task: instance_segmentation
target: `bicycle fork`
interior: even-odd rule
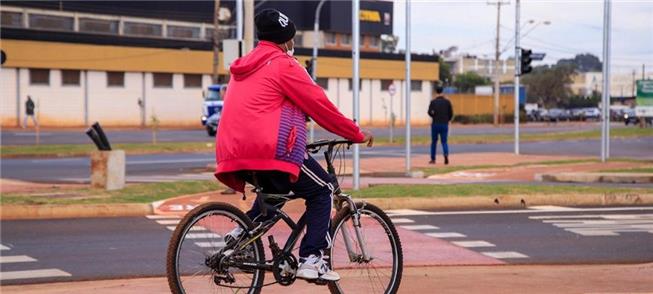
[[[366,247],[367,247],[364,237],[361,231],[361,221],[360,219],[361,215],[350,196],[342,194],[338,196],[340,196],[347,202],[351,211],[353,226],[357,241],[360,247],[362,258],[357,253],[354,247],[349,231],[342,227],[342,232],[346,248],[348,252],[349,257],[351,262],[368,262],[372,259],[369,255]]]

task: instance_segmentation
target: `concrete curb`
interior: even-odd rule
[[[0,220],[48,219],[71,218],[113,217],[142,216],[151,214],[153,210],[151,204],[94,204],[90,205],[76,204],[71,205],[0,205]]]
[[[535,174],[535,181],[550,182],[562,182],[585,183],[607,183],[638,184],[642,184],[653,183],[653,173],[552,173],[550,174]]]
[[[377,205],[383,209],[408,209],[435,210],[472,209],[508,209],[523,208],[527,206],[541,205],[574,206],[641,205],[653,205],[653,194],[627,194],[545,195],[530,195],[526,196],[512,195],[493,197],[489,196],[449,197],[440,198],[426,197],[378,198],[357,198],[356,201],[363,201]],[[114,217],[143,216],[154,213],[152,204],[102,204],[96,205],[0,205],[0,220],[46,219],[71,218]]]

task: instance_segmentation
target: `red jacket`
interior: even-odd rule
[[[216,141],[217,178],[226,185],[238,191],[243,191],[245,182],[234,173],[243,170],[274,170],[288,173],[293,181],[297,179],[301,165],[305,157],[306,133],[305,115],[311,116],[320,126],[331,132],[355,142],[362,142],[365,138],[358,126],[351,120],[342,115],[336,107],[329,101],[322,88],[313,81],[302,66],[274,43],[261,41],[252,52],[234,62],[230,67],[231,77],[227,89],[222,116],[219,123]]]

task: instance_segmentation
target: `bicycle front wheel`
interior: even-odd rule
[[[373,205],[365,203],[356,203],[357,208],[360,214],[360,226],[357,231],[354,224],[354,215],[347,206],[340,210],[334,218],[331,230],[331,236],[333,236],[332,246],[329,252],[329,260],[331,267],[341,275],[340,281],[329,283],[330,293],[396,293],[400,285],[403,266],[403,257],[400,239],[396,230],[388,216],[379,208]]]
[[[224,203],[207,203],[192,210],[182,219],[173,234],[170,241],[167,254],[167,277],[171,292],[177,294],[214,293],[248,293],[253,294],[260,293],[265,274],[263,270],[241,270],[237,268],[221,265],[223,260],[257,263],[265,263],[265,255],[262,243],[259,238],[241,250],[235,248],[235,240],[229,233],[238,228],[245,232],[250,231],[253,227],[251,220],[242,212],[234,206]]]

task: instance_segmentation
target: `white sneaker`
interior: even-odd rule
[[[324,280],[333,281],[337,281],[341,278],[338,273],[330,269],[327,264],[323,259],[322,256],[317,256],[312,254],[308,257],[299,259],[304,261],[302,261],[297,272],[296,277],[309,280],[317,279],[319,278]]]

